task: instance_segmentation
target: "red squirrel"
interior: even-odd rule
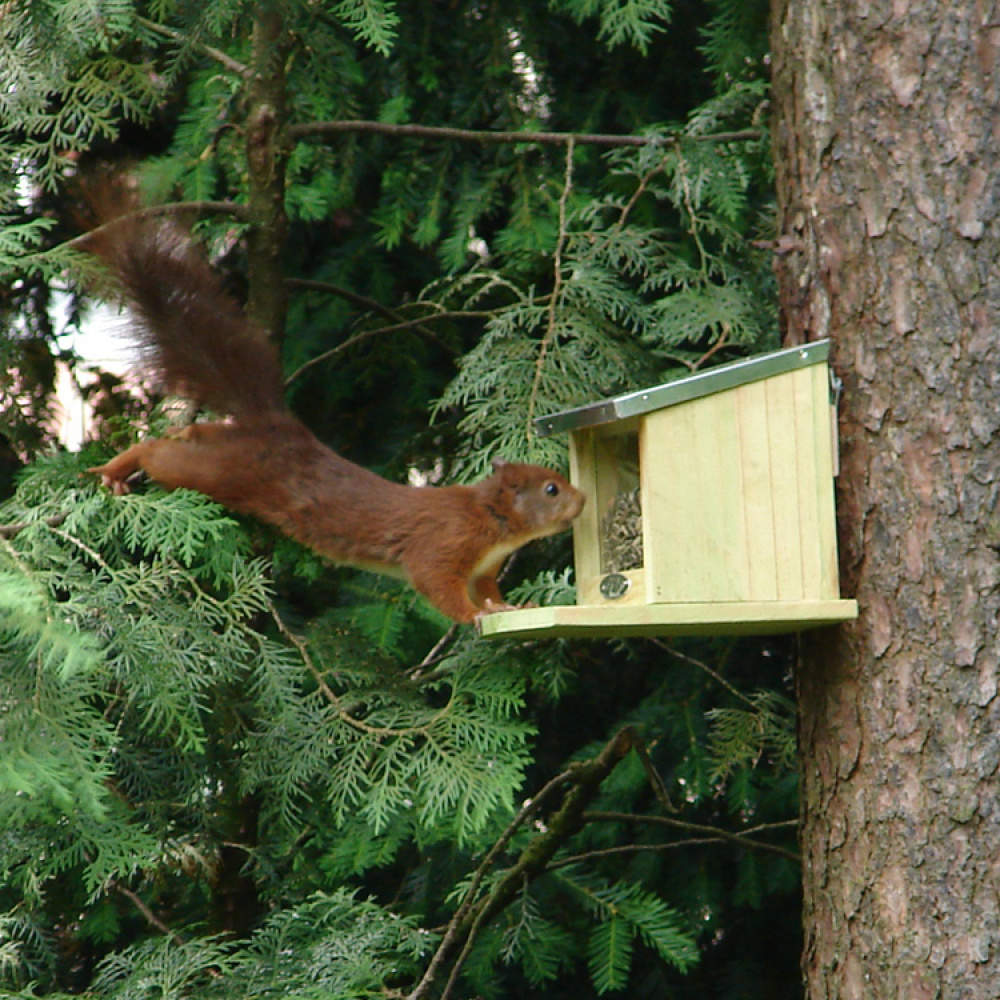
[[[127,480],[140,469],[168,490],[183,487],[199,491],[234,511],[254,515],[333,561],[403,577],[438,609],[457,622],[472,622],[485,613],[513,608],[502,599],[495,576],[507,556],[526,542],[567,529],[584,505],[585,495],[552,469],[495,459],[493,475],[471,486],[417,487],[393,483],[345,459],[319,441],[285,406],[279,357],[269,339],[252,326],[188,234],[169,222],[130,216],[91,232],[86,248],[103,260],[116,278],[133,318],[133,336],[144,352],[144,362],[170,390],[231,419],[225,422],[193,424],[172,437],[140,441],[102,466],[89,469],[116,493],[128,492]]]

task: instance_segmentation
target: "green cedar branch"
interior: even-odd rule
[[[395,124],[363,120],[343,120],[338,121],[301,123],[288,126],[285,135],[290,140],[333,136],[346,133],[370,133],[401,138],[414,138],[490,144],[529,143],[549,145],[565,145],[569,143],[617,148],[679,143],[682,137],[665,137],[661,134],[641,135],[623,135],[592,133],[572,133],[537,131],[496,131],[410,124]],[[755,141],[763,137],[759,129],[748,129],[686,138],[698,141],[733,142]]]
[[[357,706],[344,706],[343,702],[326,682],[321,672],[312,659],[306,640],[292,632],[285,623],[273,603],[269,603],[268,609],[278,630],[297,651],[305,667],[313,677],[319,691],[337,714],[340,721],[359,732],[372,736],[383,737],[393,737],[417,735],[426,736],[442,717],[446,716],[453,708],[455,696],[454,691],[447,702],[440,708],[430,720],[422,725],[396,728],[372,726],[353,714]]]
[[[250,71],[246,65],[234,59],[219,49],[201,42],[192,42],[189,37],[180,32],[136,14],[136,21],[150,31],[183,44],[189,44],[198,51],[220,63],[227,69],[242,77],[247,77]]]
[[[480,930],[515,901],[525,886],[544,874],[558,849],[586,824],[586,808],[596,797],[603,782],[630,750],[641,743],[632,727],[625,727],[616,734],[595,758],[574,764],[547,784],[535,798],[524,807],[490,851],[477,870],[464,899],[452,919],[441,943],[423,977],[406,1000],[423,1000],[446,963],[450,961],[461,943],[461,951],[456,957],[441,1000],[446,1000],[456,985],[459,973]],[[548,820],[546,831],[528,844],[512,867],[508,869],[489,895],[474,904],[473,899],[489,868],[507,846],[515,833],[551,793],[568,781],[574,786],[566,795],[561,808]]]

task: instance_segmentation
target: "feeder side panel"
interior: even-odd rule
[[[599,525],[594,439],[593,432],[589,430],[581,430],[571,433],[569,458],[571,481],[586,494],[587,500],[582,511],[573,524],[574,558],[576,580],[578,591],[578,603],[593,603],[596,591],[596,583],[600,570]],[[584,592],[591,590],[595,593]]]
[[[817,599],[823,594],[822,577],[820,507],[819,497],[820,481],[820,461],[816,446],[816,411],[813,373],[809,368],[796,373],[792,383],[796,431],[796,455],[799,517],[798,522],[799,544],[801,555],[801,597]]]
[[[812,378],[813,447],[816,458],[816,474],[815,485],[817,509],[817,527],[816,540],[819,566],[816,596],[825,600],[838,598],[840,594],[834,486],[837,459],[836,446],[836,410],[830,399],[829,369],[825,363],[811,366],[809,370]]]

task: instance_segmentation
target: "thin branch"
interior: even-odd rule
[[[619,731],[594,759],[571,766],[569,770],[575,786],[567,795],[559,812],[549,820],[547,831],[525,848],[515,865],[505,874],[490,896],[482,901],[469,929],[464,948],[456,961],[441,999],[446,1000],[457,983],[459,972],[480,930],[520,895],[528,884],[546,871],[558,848],[585,825],[585,808],[597,795],[603,782],[634,745],[637,737],[631,726]]]
[[[648,187],[652,180],[661,170],[666,159],[664,156],[654,167],[641,177],[627,203],[623,206],[616,224],[618,228],[622,228],[631,212]]]
[[[394,324],[366,331],[355,336],[365,336],[382,335],[398,332],[403,330],[416,328],[419,332],[440,343],[439,338],[431,331],[422,329],[422,325],[428,322],[433,322],[463,319],[482,319],[491,318],[496,315],[496,311],[480,310],[458,310],[454,311],[444,310],[409,320],[402,320]],[[460,352],[448,347],[449,352],[456,355]]]
[[[607,147],[641,147],[655,144],[672,145],[681,142],[680,136],[646,135],[626,135],[529,131],[493,131],[405,124],[390,124],[376,121],[351,120],[292,124],[285,132],[290,140],[331,136],[346,133],[371,133],[396,137],[459,141],[483,144],[531,143],[549,145],[593,145]],[[759,140],[762,134],[760,130],[750,129],[688,138],[696,141],[741,142]]]
[[[719,338],[706,352],[693,362],[684,362],[692,372],[695,372],[701,367],[714,355],[730,345],[728,338],[729,329],[727,324]]]
[[[137,22],[153,32],[177,42],[187,44],[218,62],[228,69],[244,78],[249,75],[249,68],[217,48],[196,41],[192,42],[189,37],[180,32],[137,15],[136,18]]]
[[[754,701],[742,693],[716,671],[705,663],[695,658],[681,652],[662,640],[656,639],[650,639],[652,643],[676,658],[701,670],[714,679],[736,698],[752,708],[756,709],[757,707]]]
[[[693,199],[691,181],[689,175],[687,163],[684,159],[680,159],[677,166],[677,174],[683,194],[683,201],[690,223],[688,230],[698,251],[703,275],[708,278],[709,270],[708,261],[709,257],[701,238],[697,221],[697,216]]]
[[[671,812],[676,812],[677,809],[670,800],[666,785],[655,766],[643,741],[636,737],[634,749],[642,764],[651,787],[656,798],[664,808]]]
[[[452,357],[458,357],[460,352],[445,343],[435,334],[424,326],[428,319],[435,320],[445,318],[467,317],[475,314],[463,313],[443,313],[416,320],[400,322],[392,325],[360,331],[334,347],[310,359],[293,372],[286,380],[286,387],[296,380],[312,367],[326,361],[368,339],[408,329],[412,329],[434,343]],[[493,315],[491,312],[482,315]]]
[[[269,610],[273,621],[281,634],[296,648],[303,662],[313,677],[320,691],[326,699],[338,712],[342,711],[340,700],[328,685],[313,661],[305,641],[288,627],[273,604],[269,604]]]
[[[581,862],[610,857],[649,852],[661,852],[688,847],[692,847],[726,843],[722,838],[714,837],[705,837],[674,841],[657,844],[632,844],[589,851],[561,859],[553,863],[552,869],[557,869]]]
[[[406,1000],[420,1000],[427,996],[434,981],[462,941],[464,945],[455,960],[441,1000],[446,1000],[455,987],[460,970],[480,930],[512,903],[525,887],[544,873],[557,850],[583,826],[586,806],[596,797],[604,780],[634,745],[635,733],[627,727],[619,731],[594,759],[575,764],[548,784],[517,816],[491,850],[480,866],[461,905],[449,924],[446,934],[420,982]],[[566,795],[560,809],[548,821],[546,831],[531,841],[486,897],[473,904],[473,899],[489,868],[509,843],[515,832],[538,807],[541,800],[569,780],[574,786]]]
[[[120,884],[113,878],[108,882],[111,889],[131,902],[149,924],[174,941],[179,944],[183,944],[185,939],[156,916],[147,904],[133,891]]]
[[[451,644],[457,635],[459,628],[458,623],[452,623],[445,633],[440,638],[417,666],[408,672],[410,679],[415,682],[424,679],[424,671],[435,665],[446,657],[445,651]]]
[[[337,296],[368,311],[374,312],[392,321],[403,319],[399,313],[376,300],[341,286],[328,282],[308,279],[288,278],[285,284],[290,288],[317,291]]]
[[[527,426],[530,434],[537,402],[538,392],[547,355],[556,334],[556,316],[563,283],[562,274],[562,257],[566,242],[567,207],[569,196],[572,190],[574,141],[568,143],[566,150],[563,188],[558,203],[558,231],[556,244],[553,255],[553,286],[547,312],[547,326],[539,347],[527,412]]]
[[[285,379],[286,388],[301,377],[310,369],[315,366],[328,361],[343,352],[363,341],[384,332],[384,329],[374,329],[361,332],[352,336],[332,348],[317,355],[305,362]]]
[[[51,527],[57,527],[63,523],[69,517],[68,513],[61,513],[39,520],[21,522],[3,525],[0,525],[0,537],[5,538],[13,537],[22,531],[35,525],[42,524]]]
[[[400,313],[368,297],[331,283],[306,279],[289,279],[285,282],[289,288],[318,291],[338,296],[362,308],[380,315],[392,321],[392,325],[359,332],[340,344],[304,363],[286,379],[286,386],[294,382],[313,366],[328,360],[343,351],[366,339],[403,329],[413,329],[454,356],[459,353],[442,342],[437,334],[423,325],[430,320],[467,314],[437,314],[418,319],[408,320]]]
[[[442,1000],[446,1000],[457,981],[458,974],[480,929],[514,900],[523,887],[543,873],[558,847],[582,825],[585,805],[595,797],[601,783],[632,746],[634,735],[631,729],[620,730],[595,759],[573,765],[548,783],[518,814],[491,849],[477,870],[462,902],[450,922],[444,937],[424,975],[407,1000],[421,1000],[426,997],[434,981],[463,938],[464,945],[453,966]],[[529,844],[487,897],[474,904],[475,896],[484,878],[496,859],[509,844],[515,833],[552,793],[569,780],[576,785],[567,795],[560,810],[549,821],[547,831]]]
[[[526,803],[504,831],[477,868],[461,902],[446,929],[444,936],[421,981],[407,1000],[419,1000],[424,996],[453,950],[456,946],[464,925],[472,912],[478,892],[483,880],[497,859],[516,833],[550,796],[556,790],[572,778],[571,771],[566,771],[552,779],[530,800]]]
[[[114,572],[106,561],[97,550],[83,542],[84,541],[62,530],[57,526],[50,525],[53,534],[75,547],[91,558],[100,567],[112,577]]]
[[[699,834],[709,841],[721,840],[747,849],[772,853],[797,863],[801,863],[801,856],[783,847],[752,839],[748,835],[774,829],[786,829],[797,824],[796,820],[772,824],[763,824],[738,833],[707,825],[693,823],[669,817],[661,816],[607,812],[592,812],[585,815],[587,821],[607,821],[666,826],[690,834]]]

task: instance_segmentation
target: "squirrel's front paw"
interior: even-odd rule
[[[479,619],[486,615],[496,613],[513,611],[538,607],[538,605],[532,602],[521,604],[513,604],[501,601],[500,602],[486,599],[475,618]]]
[[[102,486],[110,490],[113,495],[120,496],[132,493],[132,485],[140,481],[146,477],[140,469],[125,477],[107,471],[107,466],[89,467],[86,472],[100,476]]]

